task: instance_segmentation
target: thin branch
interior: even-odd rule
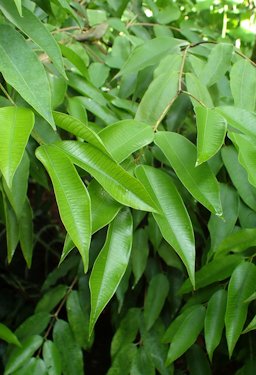
[[[131,22],[126,25],[127,29],[128,28],[135,26],[146,26],[153,27],[161,24],[156,23],[142,22],[135,22],[133,23]],[[173,26],[168,26],[168,28],[169,28],[176,31],[180,32],[181,31],[180,29]]]
[[[183,90],[181,90],[181,93],[183,93],[191,97],[195,100],[202,106],[206,108],[207,106],[200,100],[194,96],[194,95],[187,91]]]
[[[9,101],[15,106],[17,105],[15,103],[7,91],[1,83],[0,82],[0,87],[3,92]]]
[[[188,50],[189,50],[190,46],[189,44],[184,50],[183,53],[182,61],[179,74],[178,87],[178,92],[179,94],[182,90],[182,77],[184,69],[185,62]]]
[[[179,95],[179,92],[176,93],[176,94],[171,100],[166,107],[157,121],[153,128],[154,132],[156,132],[158,127],[162,120],[163,119],[170,108]]]

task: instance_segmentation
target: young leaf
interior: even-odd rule
[[[147,41],[140,45],[135,48],[132,52],[120,71],[118,75],[122,75],[134,72],[137,72],[147,67],[155,64],[159,62],[161,58],[170,53],[178,52],[180,46],[186,45],[187,43],[186,41],[172,38],[173,37],[159,37]]]
[[[36,156],[43,164],[47,170],[50,176],[52,181],[61,219],[72,240],[80,252],[83,261],[85,273],[88,266],[90,239],[91,241],[91,217],[90,198],[87,190],[81,180],[75,168],[69,159],[62,150],[54,145],[45,145],[39,147],[36,151]]]
[[[94,264],[90,278],[89,284],[91,293],[91,311],[89,329],[89,335],[91,336],[94,326],[98,318],[102,311],[114,294],[124,274],[128,264],[132,245],[132,232],[133,228],[132,217],[129,210],[127,209],[120,212],[110,225],[107,235],[106,241]]]
[[[12,373],[18,369],[26,363],[28,359],[30,359],[36,350],[42,345],[43,341],[43,337],[36,335],[32,335],[26,339],[22,342],[22,346],[14,349],[11,353],[5,366],[5,375],[8,375]]]
[[[19,13],[9,0],[1,0],[0,4],[0,8],[3,13],[8,20],[17,27],[24,33],[46,53],[52,61],[58,71],[65,77],[66,77],[62,58],[59,46],[49,31],[40,20],[37,16],[25,7],[23,7],[22,12],[22,17]]]
[[[51,99],[49,83],[46,73],[42,65],[39,61],[36,55],[28,45],[20,33],[16,31],[9,25],[0,24],[0,53],[1,57],[0,62],[0,70],[3,75],[5,80],[43,117],[54,127],[54,123],[51,111]]]
[[[226,308],[227,300],[227,292],[222,289],[212,295],[208,303],[204,324],[205,339],[206,347],[207,352],[211,362],[212,360],[213,352],[219,344],[222,336],[222,332],[224,327],[224,320]]]
[[[205,311],[205,307],[203,305],[199,305],[197,308],[192,310],[186,317],[179,327],[174,335],[168,352],[166,361],[166,365],[170,365],[172,363],[184,353],[186,352],[188,348],[193,345],[202,329],[204,324]]]
[[[159,316],[162,309],[169,291],[169,284],[168,280],[166,276],[162,274],[156,274],[150,281],[149,285],[144,304],[144,316],[146,327],[148,330],[152,327],[156,320]]]
[[[177,97],[178,93],[179,72],[171,72],[167,71],[167,73],[163,73],[156,77],[149,86],[147,90],[143,96],[136,113],[135,119],[139,121],[143,121],[148,124],[157,127],[162,120]]]
[[[0,169],[9,188],[11,188],[13,179],[16,171],[21,161],[31,132],[34,125],[34,115],[32,111],[26,108],[12,107],[4,107],[0,109],[0,146],[1,150]]]
[[[48,375],[61,375],[62,371],[62,366],[60,354],[55,344],[51,341],[50,340],[46,340],[43,346],[43,358],[46,365]]]
[[[238,161],[238,154],[233,146],[225,146],[221,151],[221,155],[225,166],[231,179],[233,184],[237,190],[239,195],[243,200],[252,210],[256,211],[256,189],[249,183],[245,169],[241,165]],[[224,213],[224,217],[226,217],[225,212]]]
[[[82,350],[76,342],[73,335],[68,323],[60,319],[55,322],[53,333],[53,341],[57,348],[59,352],[61,360],[61,365],[63,374],[70,375],[84,375],[83,357]]]
[[[190,278],[193,285],[194,285],[195,250],[193,228],[189,216],[182,200],[174,184],[169,176],[158,169],[148,166],[138,166],[136,169],[136,174],[139,179],[144,185],[154,201],[155,201],[159,208],[159,214],[154,213],[153,215],[165,239],[175,250],[182,260],[187,269]]]
[[[215,83],[225,74],[229,67],[233,51],[233,45],[226,43],[220,43],[213,47],[209,55],[208,60],[202,71],[200,75],[200,80],[204,85],[211,86]]]
[[[233,133],[229,132],[229,136],[234,144],[238,147],[238,158],[240,163],[245,169],[247,171],[248,177],[249,182],[256,188],[255,164],[256,152],[256,147],[252,138],[248,137],[248,136],[232,132]]]
[[[127,172],[120,166],[107,156],[91,145],[73,141],[65,141],[55,145],[64,151],[67,155],[75,164],[89,172],[110,195],[119,202],[125,205],[138,209],[146,211],[155,211],[155,206],[152,200],[141,183]]]
[[[214,110],[206,108],[198,105],[195,109],[197,126],[197,160],[196,164],[198,165],[206,161],[216,154],[223,144],[224,140],[226,134],[227,124],[226,120]]]
[[[234,99],[234,103],[236,107],[242,108],[249,111],[254,111],[256,103],[256,94],[255,90],[256,82],[256,70],[254,66],[250,62],[245,59],[240,59],[242,60],[236,62],[233,66],[230,72],[230,85],[232,94]]]
[[[158,132],[155,137],[155,144],[161,149],[165,155],[179,178],[184,185],[193,196],[197,200],[209,210],[219,216],[222,215],[219,186],[217,181],[213,173],[207,164],[202,164],[195,168],[196,160],[196,147],[186,138],[178,133],[170,132]]]
[[[134,120],[123,120],[116,123],[109,125],[99,132],[99,136],[103,142],[110,154],[116,162],[120,163],[124,160],[134,152],[149,144],[153,141],[154,135],[153,129],[145,123]]]
[[[5,325],[1,323],[0,324],[0,336],[1,340],[3,340],[11,344],[18,345],[16,346],[21,346],[21,345],[16,335]]]
[[[228,295],[226,312],[225,316],[226,336],[228,346],[229,356],[231,357],[235,346],[239,337],[241,333],[247,316],[248,304],[244,302],[255,290],[256,276],[256,268],[254,264],[248,262],[244,262],[237,266],[237,267],[232,274],[229,284],[228,291]]]

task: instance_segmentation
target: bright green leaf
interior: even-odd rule
[[[62,369],[61,359],[60,354],[56,346],[52,341],[48,340],[46,340],[43,346],[43,357],[48,373],[48,375],[61,375]]]
[[[192,93],[193,97],[190,97],[194,107],[200,105],[200,102],[205,105],[205,106],[210,108],[214,107],[212,99],[210,94],[206,87],[194,74],[190,73],[186,73],[186,82],[187,90],[191,95]]]
[[[243,251],[248,249],[248,248],[256,246],[256,229],[254,228],[245,228],[237,231],[236,231],[225,238],[220,244],[217,250],[216,251],[216,256],[228,253],[229,252],[236,253],[243,252]]]
[[[0,336],[1,340],[3,340],[11,344],[18,345],[16,346],[21,346],[21,345],[16,335],[5,325],[1,323],[0,324]]]

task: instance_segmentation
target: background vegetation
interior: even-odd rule
[[[60,375],[105,374],[109,375],[254,374],[256,366],[255,330],[256,326],[256,268],[254,263],[256,240],[256,181],[255,177],[256,99],[255,1],[94,0],[0,0],[0,216],[1,220],[0,283],[0,372],[6,375]]]

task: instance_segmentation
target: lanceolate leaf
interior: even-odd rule
[[[222,211],[219,187],[218,183],[213,173],[207,164],[203,164],[195,167],[196,161],[196,147],[186,138],[178,133],[170,132],[158,132],[155,137],[155,143],[163,152],[172,166],[178,177],[187,189],[194,197],[196,199],[208,209],[217,215],[221,215]]]
[[[237,253],[242,252],[248,248],[256,246],[256,229],[254,228],[245,228],[237,231],[231,234],[224,239],[220,244],[216,252],[216,256],[219,255],[225,254],[229,252],[233,252]]]
[[[121,75],[139,71],[149,66],[156,64],[161,58],[170,53],[178,52],[180,46],[188,44],[183,40],[175,39],[171,37],[167,37],[163,36],[165,37],[160,37],[147,41],[135,48],[122,68],[118,74]]]
[[[238,157],[239,161],[241,164],[245,169],[246,170],[248,175],[248,179],[251,184],[256,187],[255,163],[256,157],[256,149],[255,142],[249,137],[241,134],[229,132],[229,136],[233,142],[238,148]]]
[[[91,294],[91,310],[89,330],[91,336],[94,326],[100,314],[114,294],[124,274],[128,264],[132,245],[132,236],[133,226],[131,212],[127,209],[120,212],[111,224],[110,224],[105,244],[95,262],[93,267],[89,282]]]
[[[197,308],[192,310],[186,317],[177,330],[173,337],[167,356],[166,364],[168,365],[172,363],[184,353],[186,352],[189,347],[193,345],[202,329],[204,324],[205,307],[200,304]]]
[[[49,57],[52,61],[55,66],[61,74],[65,77],[65,74],[63,62],[59,46],[51,34],[38,17],[25,7],[23,7],[22,12],[22,17],[18,12],[9,0],[0,0],[0,9],[8,20],[16,26],[23,32],[45,52]]]
[[[226,120],[214,110],[206,108],[198,105],[195,109],[197,126],[197,165],[198,165],[206,161],[216,154],[222,145],[226,134],[227,124]]]
[[[191,99],[192,102],[194,107],[195,107],[201,104],[197,101],[199,100],[202,104],[210,108],[214,107],[212,99],[208,91],[206,86],[203,84],[201,82],[195,75],[191,73],[187,73],[186,76],[186,81],[187,91],[195,97],[197,99]]]
[[[220,342],[224,325],[224,320],[226,308],[227,298],[227,292],[222,289],[213,294],[213,295],[210,299],[207,307],[204,325],[205,339],[207,352],[209,356],[210,360],[212,360],[212,356],[214,351]]]
[[[28,199],[27,198],[23,206],[23,211],[21,215],[19,224],[20,234],[20,243],[23,255],[29,269],[31,266],[33,251],[33,213]]]
[[[192,284],[194,285],[195,250],[193,228],[189,216],[182,200],[174,184],[168,175],[159,170],[149,166],[138,166],[136,169],[136,175],[144,185],[154,201],[156,202],[159,208],[159,214],[153,213],[154,217],[165,239],[176,251],[182,260],[186,267]]]
[[[1,340],[3,340],[11,344],[18,345],[16,346],[21,346],[21,345],[18,339],[14,333],[5,325],[1,323],[0,324],[0,336]]]
[[[230,85],[232,93],[234,100],[235,107],[239,107],[249,111],[254,111],[256,103],[256,92],[255,88],[256,84],[256,69],[250,62],[245,59],[241,59],[241,60],[235,63],[232,68],[230,72]]]
[[[120,163],[134,152],[138,150],[152,142],[154,137],[154,133],[152,128],[145,123],[134,120],[123,120],[106,127],[101,131],[99,132],[99,136],[103,142],[110,154],[116,162]]]
[[[119,202],[125,205],[138,209],[148,211],[155,211],[155,205],[147,192],[141,183],[127,172],[120,166],[111,159],[96,148],[89,144],[84,144],[80,142],[70,141],[65,141],[55,145],[64,151],[75,164],[89,172],[111,196]]]
[[[25,40],[20,33],[14,30],[11,26],[0,24],[0,53],[1,57],[0,62],[0,70],[6,80],[29,104],[53,126],[54,126],[51,110],[51,100],[49,82],[45,71],[42,65],[39,61],[36,55],[27,44]]]
[[[49,375],[61,375],[62,371],[62,367],[60,354],[56,346],[52,341],[48,340],[46,340],[43,346],[43,358],[47,368],[48,374]]]
[[[62,221],[72,240],[80,252],[83,261],[85,272],[88,266],[89,250],[91,235],[91,221],[90,198],[86,189],[72,163],[61,149],[52,144],[38,147],[36,154],[37,158],[43,163],[51,178],[53,185],[57,203]]]
[[[14,175],[22,159],[28,139],[34,125],[34,113],[28,109],[15,107],[4,107],[0,109],[0,150],[1,154],[0,163],[0,169],[9,188],[11,187]]]
[[[228,70],[233,50],[233,45],[226,43],[220,43],[213,47],[211,52],[200,76],[200,81],[208,86],[210,86],[217,82],[226,72]]]
[[[235,346],[239,337],[241,333],[247,316],[248,304],[244,302],[255,290],[256,278],[256,268],[254,264],[248,262],[244,262],[237,267],[233,273],[230,280],[228,290],[228,294],[227,307],[225,316],[226,336],[228,346],[229,356],[231,357]]]
[[[22,0],[14,0],[16,6],[20,15],[21,17],[22,15]]]
[[[151,125],[157,126],[161,121],[164,117],[173,103],[177,96],[178,89],[179,73],[177,72],[168,72],[160,75],[155,78],[148,88],[141,101],[138,107],[135,119],[139,121],[143,121]]]

